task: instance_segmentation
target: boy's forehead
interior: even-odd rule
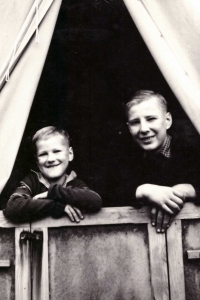
[[[67,139],[63,136],[59,134],[55,134],[57,135],[53,135],[47,136],[38,140],[36,143],[37,150],[41,148],[47,147],[51,147],[64,146],[69,147]]]
[[[128,118],[134,114],[147,114],[151,112],[158,113],[160,114],[161,113],[163,114],[165,112],[163,107],[159,99],[155,96],[152,96],[138,103],[134,103],[130,108],[128,114]]]

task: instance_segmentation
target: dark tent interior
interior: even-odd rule
[[[63,0],[54,33],[40,81],[11,177],[1,196],[1,206],[4,207],[8,197],[18,183],[31,167],[31,138],[35,131],[45,126],[58,125],[67,128],[70,134],[75,155],[73,166],[80,177],[92,188],[96,190],[103,196],[106,192],[106,171],[116,173],[118,166],[111,163],[113,157],[128,153],[128,147],[130,138],[124,114],[124,105],[137,90],[148,89],[159,92],[168,100],[174,121],[173,127],[175,134],[181,133],[185,138],[198,143],[198,135],[180,106],[176,98],[161,73],[132,20],[122,0],[96,0],[92,1],[68,0]],[[113,201],[105,198],[104,206],[114,206]]]

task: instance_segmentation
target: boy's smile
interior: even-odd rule
[[[172,119],[170,113],[166,113],[160,104],[158,99],[155,97],[153,97],[137,104],[136,104],[131,107],[128,113],[128,124],[130,132],[135,141],[142,149],[146,151],[150,151],[159,152],[166,140],[167,136],[167,129],[171,127]]]
[[[67,140],[63,136],[56,134],[58,135],[51,136],[45,139],[38,140],[36,143],[37,151],[37,163],[38,167],[44,178],[48,180],[49,183],[57,183],[61,184],[64,182],[66,174],[66,170],[70,161],[73,159],[73,152],[72,148],[68,146]]]

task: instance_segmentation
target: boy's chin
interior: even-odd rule
[[[146,146],[143,145],[139,147],[141,148],[141,149],[147,152],[151,153],[155,153],[159,152],[160,148],[159,145],[144,145]]]

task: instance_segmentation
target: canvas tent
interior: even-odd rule
[[[109,156],[116,154],[107,152],[106,146],[112,139],[112,131],[119,136],[123,136],[124,132],[120,123],[123,119],[121,102],[126,98],[126,90],[134,91],[142,87],[155,88],[160,87],[172,100],[176,116],[180,117],[180,110],[176,100],[176,96],[199,132],[199,48],[199,5],[197,0],[147,0],[107,1],[57,0],[11,0],[0,2],[1,14],[0,22],[1,26],[0,39],[1,49],[0,58],[2,86],[1,91],[0,111],[1,117],[0,144],[1,164],[0,181],[2,190],[11,173],[24,131],[27,136],[41,125],[46,125],[46,121],[71,121],[73,134],[80,157],[81,167],[89,178],[93,171],[105,160],[109,168]],[[192,204],[185,207],[170,228],[166,235],[157,235],[151,226],[148,209],[136,210],[132,208],[104,208],[98,215],[86,217],[79,227],[73,225],[65,218],[58,220],[47,219],[18,227],[10,223],[0,214],[1,260],[3,254],[11,257],[10,269],[4,277],[5,268],[10,262],[0,260],[0,266],[4,267],[0,277],[2,299],[14,299],[14,295],[20,299],[130,299],[198,299],[199,292],[199,267],[185,258],[188,250],[191,258],[199,255],[200,242],[198,237],[199,221],[193,221],[192,226],[182,219],[199,219],[200,210]],[[41,231],[44,239],[37,238],[35,250],[30,254],[30,242],[21,235],[24,229],[29,232]],[[164,75],[173,92],[169,88],[156,65],[157,64]],[[152,58],[141,38],[140,33],[156,62]],[[14,293],[13,272],[16,276],[16,288]],[[120,144],[114,144],[116,153]],[[136,31],[134,23],[138,28],[140,34]]]
[[[0,36],[1,50],[0,58],[1,70],[1,98],[0,107],[1,119],[0,147],[1,160],[0,189],[1,192],[11,173],[30,110],[45,61],[61,3],[59,0],[53,1],[48,0],[40,1],[20,1],[12,0],[7,3],[1,2],[1,32]],[[199,122],[199,71],[200,67],[198,51],[199,37],[199,6],[198,1],[193,0],[192,2],[178,0],[174,1],[130,1],[128,0],[124,2],[150,51],[168,83],[179,101],[198,131],[200,131]],[[39,32],[39,42],[36,43],[37,33]],[[112,1],[108,4],[113,5]],[[9,78],[9,82],[5,81]]]

